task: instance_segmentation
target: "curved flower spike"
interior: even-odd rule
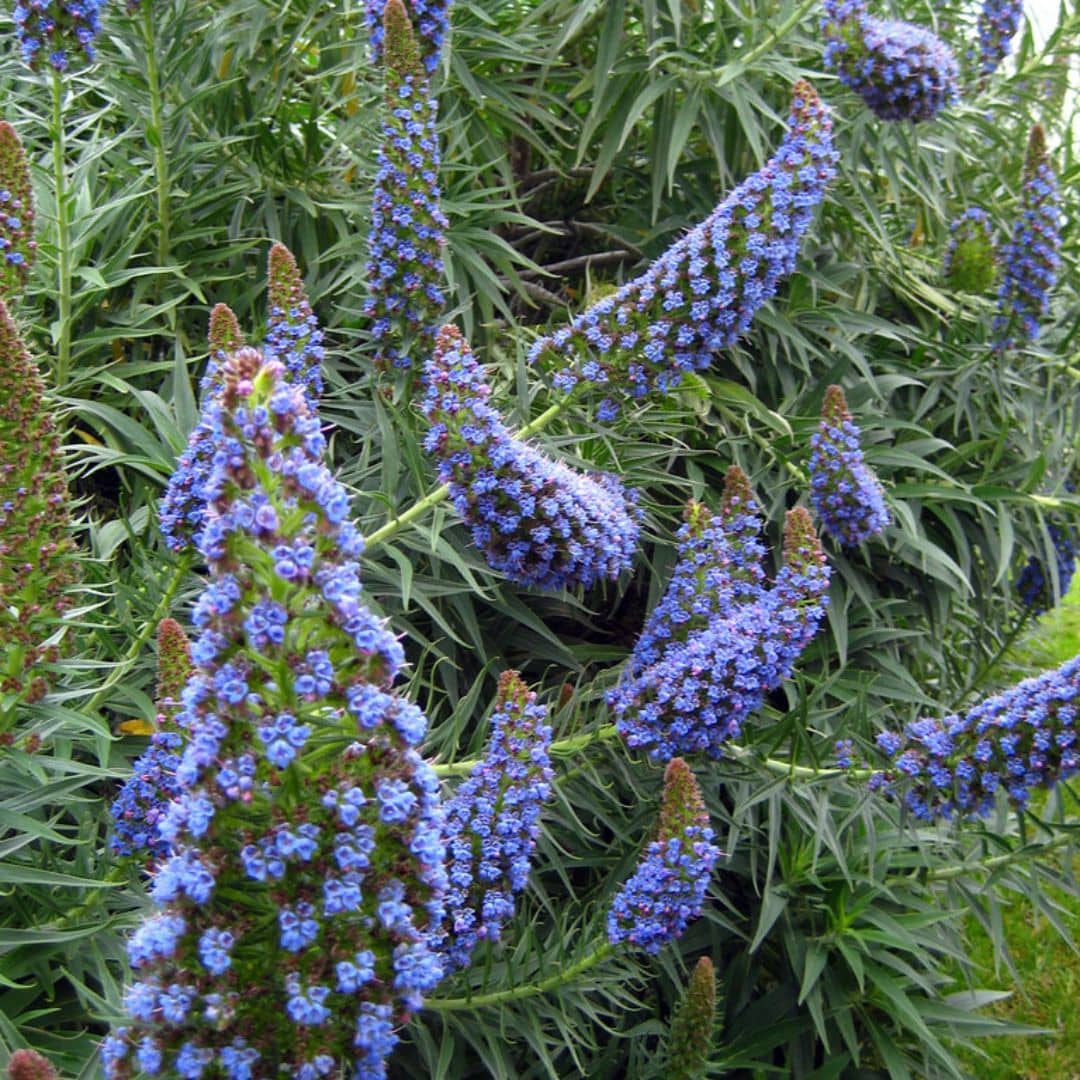
[[[268,259],[268,302],[267,335],[263,349],[266,360],[279,360],[285,365],[288,380],[303,389],[311,407],[316,408],[323,389],[321,369],[324,357],[323,334],[304,289],[302,279],[294,257],[285,245],[276,242],[271,248]]]
[[[678,938],[690,923],[701,914],[711,873],[721,852],[712,842],[713,834],[699,786],[690,768],[682,758],[673,758],[667,766],[656,839],[648,845],[635,872],[614,898],[607,920],[608,941],[614,946],[625,942],[656,955],[665,944]]]
[[[948,285],[955,290],[976,293],[985,292],[993,283],[996,273],[995,247],[993,240],[993,223],[986,211],[978,207],[971,207],[950,224],[950,238],[943,258],[943,275]]]
[[[774,157],[727,196],[708,218],[674,243],[644,273],[575,318],[569,326],[536,341],[529,352],[530,363],[546,357],[557,367],[554,384],[566,392],[583,380],[605,389],[608,395],[597,408],[597,419],[613,420],[623,399],[639,399],[651,392],[665,392],[677,386],[684,372],[706,368],[717,351],[732,345],[747,332],[758,309],[777,293],[781,279],[793,271],[799,246],[829,180],[835,175],[831,117],[812,86],[801,80],[794,85],[788,131]]]
[[[1003,277],[997,300],[997,312],[992,326],[995,350],[1000,351],[1020,347],[1038,337],[1040,318],[1049,312],[1049,295],[1055,284],[1060,267],[1061,219],[1058,183],[1045,141],[1045,132],[1041,125],[1035,125],[1030,134],[1020,198],[1020,215],[1010,240],[1004,245],[1002,253]]]
[[[958,97],[958,65],[950,48],[928,29],[906,22],[877,19],[867,14],[865,0],[825,0],[821,29],[826,40],[825,67],[836,71],[843,83],[862,97],[867,107],[884,121],[930,121]]]
[[[547,708],[535,702],[536,693],[530,692],[515,671],[505,672],[500,679],[487,753],[447,803],[445,835],[448,879],[446,939],[441,947],[448,971],[466,967],[477,944],[483,940],[498,941],[502,925],[514,915],[514,895],[524,889],[538,832],[541,806],[550,796],[553,773],[548,754],[553,730],[546,722]]]
[[[452,503],[471,528],[474,543],[483,551],[490,566],[521,584],[549,590],[580,584],[588,587],[601,578],[613,579],[630,566],[638,539],[641,515],[633,492],[627,493],[616,476],[582,474],[517,440],[487,401],[492,393],[467,343],[455,327],[443,326],[426,373],[428,391],[421,408],[432,426],[423,446],[439,459],[439,479],[449,484]]]
[[[630,747],[645,749],[653,759],[666,760],[676,754],[703,752],[716,759],[722,756],[724,743],[739,734],[743,721],[763,703],[764,696],[790,675],[798,658],[816,632],[826,607],[829,575],[823,552],[805,508],[788,511],[784,534],[784,564],[771,589],[763,589],[759,600],[727,607],[684,639],[673,632],[665,644],[651,620],[643,635],[652,634],[645,655],[658,657],[646,667],[632,658],[621,683],[608,697],[618,731]]]
[[[160,910],[133,935],[128,954],[138,976],[124,996],[130,1021],[115,1029],[101,1047],[106,1076],[248,1077],[283,1073],[304,1080],[336,1075],[348,1064],[357,1078],[382,1078],[400,1026],[443,975],[437,948],[447,884],[438,779],[416,751],[428,728],[423,712],[390,689],[404,658],[399,642],[361,602],[358,562],[364,542],[347,518],[348,497],[323,463],[327,443],[302,389],[287,382],[282,364],[242,348],[225,361],[221,391],[207,411],[216,450],[206,488],[209,515],[197,543],[212,576],[192,616],[201,633],[192,650],[196,670],[185,687],[177,719],[186,741],[176,775],[181,791],[157,826],[172,852],[154,876],[151,895]]]
[[[378,344],[377,365],[404,368],[425,363],[431,354],[443,306],[444,268],[442,254],[448,222],[440,206],[437,106],[421,61],[420,49],[402,0],[388,0],[385,6],[386,112],[384,116],[373,200],[367,278],[369,294],[364,313],[373,319],[371,331]]]
[[[920,819],[987,814],[992,809],[996,792],[1001,789],[1015,807],[1026,807],[1033,788],[1048,788],[1078,772],[1080,761],[1077,745],[1077,722],[1080,703],[1080,656],[1056,668],[982,701],[964,714],[952,714],[941,719],[921,719],[906,726],[903,732],[883,732],[876,737],[879,750],[890,759],[890,767],[871,778],[871,788],[901,794],[905,805]]]
[[[843,391],[838,385],[830,385],[825,392],[819,430],[811,439],[812,452],[810,462],[812,502],[826,529],[845,547],[858,546],[886,528],[891,521],[880,482],[865,463],[859,443],[860,433],[848,409]]]
[[[0,121],[0,252],[4,260],[0,264],[0,297],[5,298],[21,294],[25,288],[30,268],[35,258],[37,245],[33,237],[35,215],[29,169],[25,151],[14,128],[7,121]]]

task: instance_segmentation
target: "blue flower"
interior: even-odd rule
[[[977,21],[977,30],[979,45],[979,72],[984,79],[995,72],[1003,60],[1010,53],[1012,40],[1018,28],[1023,11],[1023,0],[984,0]]]
[[[795,84],[788,131],[775,155],[722,201],[708,218],[672,245],[639,276],[573,319],[569,326],[536,341],[529,352],[530,363],[545,359],[553,366],[555,387],[566,392],[583,381],[605,388],[596,419],[613,419],[620,401],[640,399],[653,392],[667,392],[677,387],[685,372],[707,368],[716,352],[732,345],[749,330],[755,314],[779,289],[780,281],[794,270],[799,244],[835,170],[831,119],[813,87],[803,80]]]
[[[1050,300],[1049,295],[1055,284],[1060,267],[1061,225],[1060,201],[1057,180],[1045,143],[1045,134],[1041,125],[1035,125],[1030,134],[1020,198],[1020,214],[1010,239],[1002,248],[1003,279],[997,297],[997,310],[992,327],[995,349],[999,352],[1018,347],[1036,339],[1040,331],[1040,319],[1049,312]]]
[[[860,446],[860,433],[849,411],[842,388],[831,384],[825,393],[819,430],[812,438],[810,464],[812,502],[827,531],[846,547],[858,546],[886,528],[891,519],[880,482],[865,463]]]
[[[424,447],[440,459],[439,478],[450,485],[451,500],[471,529],[474,542],[484,553],[489,565],[521,584],[549,590],[580,584],[588,587],[602,578],[614,579],[629,566],[638,541],[640,514],[633,493],[627,494],[616,477],[582,475],[516,439],[487,401],[491,391],[468,345],[454,326],[441,329],[435,353],[426,370],[428,392],[421,407],[432,425]]]
[[[24,61],[34,70],[39,67],[43,53],[49,65],[61,73],[69,68],[73,54],[81,53],[84,60],[91,63],[95,57],[94,40],[100,32],[100,13],[105,0],[23,0],[16,3],[13,10],[13,18]]]
[[[1048,533],[1054,547],[1058,590],[1056,594],[1042,558],[1034,554],[1030,555],[1016,582],[1016,589],[1022,601],[1035,615],[1042,614],[1056,603],[1057,598],[1068,592],[1076,569],[1077,544],[1074,531],[1050,523]]]
[[[681,936],[688,924],[701,914],[710,877],[721,851],[712,843],[713,833],[697,782],[683,758],[673,758],[667,765],[657,838],[648,845],[632,877],[623,885],[614,899],[607,920],[607,937],[612,946],[627,943],[655,955],[667,943]]]
[[[958,97],[958,65],[951,49],[928,29],[905,22],[877,19],[867,14],[865,0],[825,0],[821,29],[826,41],[824,60],[827,69],[836,70],[842,82],[862,97],[867,106],[882,120],[915,122],[931,120]]]
[[[323,333],[304,290],[302,280],[294,257],[283,244],[277,243],[271,247],[268,260],[268,301],[267,334],[263,350],[266,361],[279,360],[284,364],[290,383],[303,388],[309,404],[314,411],[322,394],[323,384],[321,369],[324,357]],[[323,451],[321,441],[308,449],[315,455],[321,455]]]
[[[535,696],[511,670],[501,676],[487,752],[446,805],[445,841],[449,887],[446,898],[447,916],[445,939],[441,947],[449,970],[465,968],[477,944],[483,940],[498,941],[503,923],[514,914],[514,896],[525,886],[538,833],[541,807],[551,794],[552,771],[548,754],[552,732],[546,721],[546,707],[535,703]]]

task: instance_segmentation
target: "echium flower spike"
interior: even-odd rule
[[[712,960],[704,955],[698,961],[689,978],[685,992],[672,1017],[668,1042],[668,1060],[664,1075],[672,1080],[699,1080],[704,1074],[712,1046],[716,1013],[716,973]]]
[[[1020,214],[1010,240],[1004,245],[1002,253],[1003,277],[997,300],[997,312],[992,325],[995,349],[999,351],[1020,347],[1039,336],[1041,318],[1049,311],[1049,295],[1056,282],[1061,263],[1059,251],[1061,245],[1059,195],[1057,179],[1045,143],[1045,134],[1041,125],[1034,125],[1030,135],[1020,196]]]
[[[157,696],[158,710],[171,718],[179,706],[182,691],[192,672],[192,660],[190,643],[183,629],[175,619],[166,618],[159,623],[157,634]]]
[[[811,438],[810,476],[812,503],[826,530],[846,547],[858,546],[886,528],[891,521],[880,482],[865,462],[860,445],[860,432],[854,421],[841,386],[830,385],[825,392],[819,429]]]
[[[285,245],[276,242],[271,248],[268,259],[268,301],[267,334],[263,349],[266,360],[278,359],[284,364],[290,382],[303,388],[311,408],[317,406],[323,387],[321,368],[324,359],[323,334],[304,289],[302,279],[294,257]]]
[[[427,393],[421,408],[432,426],[423,447],[439,459],[439,480],[449,484],[451,501],[471,529],[474,543],[482,550],[490,566],[522,585],[551,590],[579,584],[589,586],[603,578],[614,579],[630,565],[637,544],[641,517],[634,492],[626,492],[616,476],[582,474],[517,440],[488,402],[491,390],[466,341],[454,325],[443,326],[426,373]]]
[[[410,20],[402,0],[387,0],[385,7],[386,113],[383,120],[372,209],[367,278],[369,294],[364,311],[372,320],[371,331],[377,343],[376,365],[404,368],[423,364],[430,357],[444,304],[444,270],[442,253],[448,222],[440,207],[437,109]]]
[[[530,363],[543,360],[553,367],[555,387],[567,392],[583,380],[603,389],[606,395],[597,406],[596,417],[604,422],[617,416],[621,401],[675,388],[685,372],[706,368],[717,351],[731,346],[749,330],[756,312],[777,293],[781,280],[794,270],[799,244],[835,170],[831,117],[812,86],[801,80],[794,85],[789,128],[775,155],[724,199],[710,216],[665,251],[645,272],[573,319],[570,325],[536,341],[529,352]]]
[[[211,576],[192,616],[201,634],[191,649],[196,668],[185,688],[177,720],[186,737],[177,775],[181,791],[157,826],[173,851],[154,876],[151,895],[160,910],[135,933],[127,948],[136,976],[124,999],[131,1020],[116,1028],[101,1046],[106,1077],[158,1076],[243,1078],[284,1074],[305,1080],[338,1075],[346,1064],[362,1080],[384,1077],[399,1028],[443,974],[437,951],[446,883],[439,781],[417,751],[428,724],[420,709],[391,690],[404,658],[400,643],[360,600],[361,536],[346,517],[350,500],[323,463],[327,442],[301,388],[287,382],[283,365],[242,348],[225,362],[222,392],[208,410],[217,452],[207,486],[208,514],[197,544]]]
[[[211,459],[215,450],[209,413],[211,405],[222,389],[223,369],[227,356],[244,345],[244,338],[235,315],[227,305],[219,303],[211,311],[208,334],[209,356],[205,372],[200,382],[201,413],[195,427],[190,434],[188,444],[180,456],[159,507],[159,526],[167,545],[177,554],[192,549],[196,535],[204,520],[206,503],[203,489],[211,467]]]
[[[865,0],[825,0],[821,29],[826,42],[824,58],[826,68],[837,72],[842,83],[861,96],[867,107],[884,121],[931,121],[958,97],[958,64],[950,48],[928,29],[906,22],[879,19],[867,14]]]
[[[748,476],[738,465],[731,465],[726,474],[721,499],[719,518],[730,553],[730,565],[727,571],[732,604],[753,603],[761,599],[765,580],[764,561],[766,550],[761,540],[764,523],[762,508],[754,493]],[[720,610],[725,613],[731,609],[722,603]]]
[[[1035,554],[1030,555],[1016,582],[1016,589],[1024,605],[1032,609],[1032,614],[1039,615],[1054,606],[1059,596],[1063,596],[1069,591],[1076,568],[1077,544],[1075,532],[1067,527],[1050,524],[1047,530],[1053,547],[1056,565],[1058,590],[1056,594],[1042,557]]]
[[[0,692],[35,702],[47,692],[50,676],[45,666],[59,658],[59,649],[54,640],[62,624],[62,616],[71,604],[70,588],[77,576],[70,528],[68,483],[63,468],[60,440],[49,405],[45,402],[43,381],[5,304],[0,300],[0,651]]]
[[[1080,763],[1077,745],[1077,721],[1080,703],[1080,656],[1058,667],[980,702],[965,714],[952,714],[941,719],[924,718],[907,725],[902,732],[888,731],[877,735],[877,748],[891,761],[887,769],[872,776],[870,788],[897,794],[918,818],[928,820],[940,817],[983,815],[992,809],[997,792],[1002,790],[1014,807],[1026,807],[1033,789],[1047,788],[1077,773]]]
[[[28,163],[23,146],[14,128],[7,121],[0,121],[0,254],[3,258],[0,268],[0,298],[18,297],[25,288],[29,271],[36,254],[36,242],[33,237],[34,220],[35,216]]]
[[[827,604],[828,566],[806,509],[798,507],[787,513],[784,534],[784,563],[771,588],[762,587],[758,600],[722,604],[704,627],[684,637],[672,631],[665,644],[651,616],[642,637],[650,634],[647,667],[635,652],[619,685],[608,696],[618,731],[630,747],[644,749],[655,759],[668,760],[676,754],[703,752],[714,758],[722,757],[724,744],[738,735],[745,719],[762,705],[765,696],[791,674],[798,659],[818,629]],[[722,553],[722,542],[714,538],[715,550]],[[716,605],[715,599],[704,601],[705,606]],[[721,561],[712,553],[713,566]],[[688,544],[688,554],[697,557]]]
[[[993,283],[997,270],[993,237],[993,225],[989,214],[980,207],[971,207],[949,225],[950,235],[943,261],[943,275],[947,284],[955,290],[973,293],[982,293],[989,289]]]
[[[648,845],[635,872],[614,898],[607,920],[607,937],[612,945],[629,944],[655,955],[667,943],[678,938],[690,923],[701,914],[711,873],[721,852],[712,842],[713,834],[700,789],[692,771],[682,758],[672,758],[667,767],[656,839]]]
[[[446,839],[448,880],[446,938],[441,948],[448,971],[466,967],[479,941],[498,941],[504,924],[514,915],[514,896],[524,888],[528,877],[531,857],[539,831],[540,811],[551,795],[553,774],[548,753],[553,731],[546,721],[547,708],[539,704],[515,671],[507,671],[500,677],[488,751],[446,805]]]
[[[415,52],[427,73],[432,74],[438,67],[444,42],[449,30],[449,10],[452,0],[407,0],[400,5],[414,32],[417,40]],[[389,64],[389,55],[395,47],[395,41],[386,24],[386,0],[366,0],[365,11],[373,62],[377,64],[383,61],[385,53]]]
[[[31,69],[37,70],[43,59],[56,71],[63,72],[70,67],[73,53],[80,53],[88,63],[95,59],[94,42],[100,31],[100,12],[105,0],[18,0],[13,11],[13,18],[24,60]]]
[[[977,30],[979,45],[979,74],[984,80],[993,74],[1011,51],[1012,40],[1018,28],[1023,11],[1023,0],[984,0],[977,21]]]
[[[7,1075],[10,1080],[59,1080],[59,1076],[52,1064],[42,1054],[30,1049],[19,1049],[12,1053],[7,1066]]]

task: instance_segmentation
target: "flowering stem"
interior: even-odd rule
[[[151,126],[147,136],[154,149],[158,230],[157,260],[159,267],[164,265],[168,258],[170,249],[170,213],[168,175],[162,116],[162,95],[160,74],[156,57],[151,3],[142,3],[141,8],[144,45],[146,52],[147,78],[151,110]]]
[[[427,511],[445,500],[450,494],[450,484],[444,484],[429,493],[407,510],[372,533],[365,537],[365,552],[368,553],[398,533],[401,529],[424,515]],[[517,438],[524,439],[541,430],[565,409],[573,395],[569,394],[557,401],[532,421],[521,428],[516,434]]]
[[[781,465],[798,481],[803,485],[808,487],[810,483],[808,475],[800,468],[788,459],[780,456],[770,442],[757,432],[747,428],[748,433],[753,441]]]
[[[604,940],[575,964],[561,970],[544,980],[513,987],[500,991],[458,998],[437,998],[425,1000],[423,1007],[441,1012],[457,1011],[499,1005],[508,1002],[541,995],[570,982],[608,958],[615,949],[608,941]]]
[[[59,310],[55,384],[62,388],[66,383],[70,367],[72,306],[72,257],[69,219],[69,201],[65,164],[65,133],[63,115],[63,82],[61,72],[52,69],[52,125],[53,173],[57,227],[58,273],[58,304]]]
[[[927,871],[921,875],[922,880],[931,881],[950,880],[980,870],[990,871],[1019,859],[1041,856],[1051,851],[1067,846],[1075,840],[1075,835],[1071,832],[1067,832],[1042,845],[1026,845],[1016,850],[970,862],[959,863],[955,865]],[[907,875],[898,875],[893,881],[905,880]]]

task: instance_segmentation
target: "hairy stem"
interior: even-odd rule
[[[160,74],[156,55],[151,3],[142,3],[141,8],[144,45],[146,51],[147,79],[151,109],[151,127],[147,137],[154,151],[158,229],[157,260],[159,266],[163,266],[168,259],[170,251],[170,219],[169,186],[163,122],[163,100]]]
[[[52,72],[52,124],[53,174],[57,229],[57,286],[59,314],[56,347],[55,386],[62,389],[66,384],[70,370],[72,325],[72,275],[73,271],[69,216],[69,199],[66,170],[66,145],[63,112],[63,77],[55,68]]]

